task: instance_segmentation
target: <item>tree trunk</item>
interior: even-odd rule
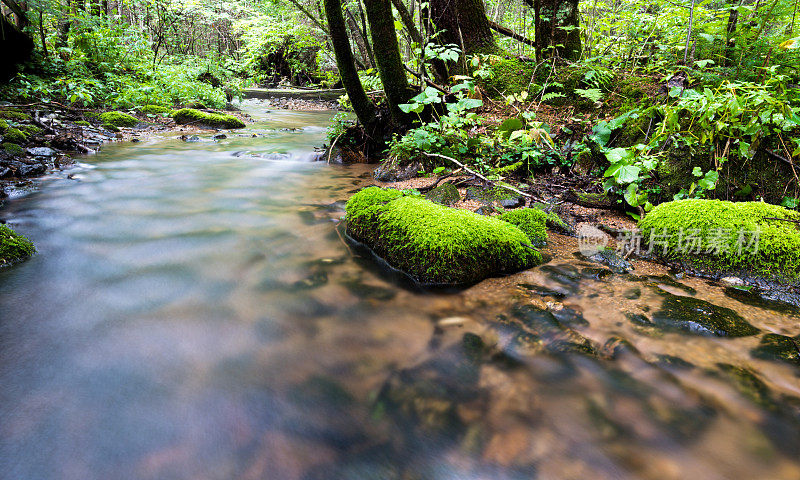
[[[358,119],[369,132],[375,120],[375,111],[373,103],[367,96],[358,76],[342,11],[341,0],[323,0],[332,44],[342,82]]]
[[[534,0],[535,22],[535,39],[537,60],[555,57],[561,58],[571,61],[579,61],[581,54],[581,44],[578,12],[578,0]]]
[[[370,25],[370,31],[375,58],[392,116],[398,123],[404,123],[405,116],[397,105],[408,102],[413,93],[409,86],[399,48],[391,5],[389,0],[365,0],[366,15]]]
[[[430,7],[431,20],[436,27],[444,32],[440,37],[445,44],[454,44],[460,47],[466,56],[477,53],[494,54],[499,53],[499,51],[486,14],[483,0],[430,0]]]
[[[735,46],[737,25],[738,21],[738,9],[732,8],[729,13],[726,30],[726,37],[725,56],[723,66],[730,67],[733,62],[733,51]]]
[[[12,77],[16,70],[17,65],[29,59],[34,49],[34,42],[30,37],[21,31],[13,24],[6,20],[5,16],[0,15],[0,57],[0,80],[6,80]]]

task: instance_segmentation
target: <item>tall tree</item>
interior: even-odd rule
[[[369,22],[373,48],[377,65],[392,116],[396,121],[403,123],[405,115],[400,111],[398,105],[407,102],[414,93],[409,86],[399,47],[390,0],[364,0],[366,15]]]
[[[444,43],[458,45],[466,55],[477,53],[495,54],[499,51],[487,17],[483,0],[430,0],[430,17],[437,29],[443,32],[440,37]]]
[[[342,82],[358,119],[369,132],[375,120],[375,109],[373,103],[366,94],[358,76],[345,22],[343,18],[341,0],[324,0],[324,5],[331,41]]]
[[[537,60],[554,57],[575,61],[579,60],[581,55],[581,44],[579,22],[578,0],[525,0],[528,4],[533,6],[535,14],[535,40]]]

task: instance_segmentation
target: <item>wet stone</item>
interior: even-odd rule
[[[669,295],[665,299],[661,307],[653,316],[651,322],[655,327],[665,331],[677,331],[690,334],[726,337],[739,337],[755,335],[760,331],[746,321],[734,311],[725,307],[721,307],[699,299],[674,295]]]
[[[28,153],[34,156],[49,157],[57,155],[57,153],[54,149],[47,147],[33,147],[27,149]]]
[[[610,249],[604,249],[586,258],[592,261],[608,266],[613,273],[622,274],[627,273],[633,269],[632,265],[614,250]]]
[[[695,367],[695,365],[679,357],[671,355],[665,354],[657,354],[656,357],[656,361],[655,363],[661,366],[668,367],[677,368],[685,370],[691,369]]]
[[[521,283],[517,286],[528,291],[529,293],[544,297],[548,296],[559,299],[567,297],[567,293],[553,289],[538,285],[527,283]]]
[[[610,359],[615,359],[625,353],[631,353],[638,354],[638,350],[628,340],[618,336],[613,336],[607,340],[600,350],[600,355],[605,358]]]
[[[637,287],[636,288],[632,288],[628,290],[623,294],[624,298],[628,299],[633,300],[639,299],[641,296],[641,289]]]
[[[447,206],[452,206],[461,200],[461,197],[456,187],[450,183],[445,183],[433,189],[425,195],[425,198],[430,201]]]
[[[787,336],[776,334],[765,334],[756,348],[751,351],[751,355],[755,358],[766,360],[780,361],[788,363],[796,366],[800,366],[800,338],[792,338]]]

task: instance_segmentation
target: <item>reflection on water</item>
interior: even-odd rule
[[[188,143],[172,138],[110,146],[68,178],[46,179],[41,191],[8,202],[0,214],[37,243],[40,254],[0,275],[0,479],[295,479],[800,478],[800,355],[797,351],[798,313],[764,304],[699,280],[659,276],[615,275],[561,252],[549,265],[503,279],[491,279],[459,294],[424,295],[399,288],[348,249],[334,229],[349,193],[370,182],[367,167],[334,167],[307,161],[323,138],[328,114],[286,112],[266,113],[256,104],[247,105],[262,122],[216,143],[207,135]]]

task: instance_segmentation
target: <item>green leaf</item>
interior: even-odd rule
[[[703,173],[701,167],[694,167],[693,171],[692,172],[693,176],[698,177],[702,177],[703,175]]]
[[[523,129],[523,122],[519,118],[515,117],[511,117],[502,122],[497,131],[506,137],[508,137],[512,132]]]
[[[626,159],[630,157],[631,153],[628,149],[624,148],[616,148],[612,150],[607,152],[606,153],[606,157],[610,163],[614,164]]]
[[[620,168],[616,173],[615,177],[618,183],[625,184],[634,182],[639,179],[640,167],[635,166],[631,165],[627,165]]]

